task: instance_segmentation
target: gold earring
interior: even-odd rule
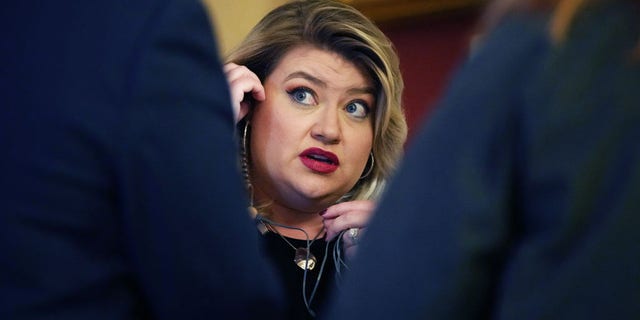
[[[373,170],[375,164],[375,160],[374,156],[372,152],[370,152],[370,161],[366,162],[368,163],[366,164],[371,163],[370,167],[369,168],[364,175],[363,175],[359,178],[360,180],[364,179],[370,175]]]
[[[246,121],[243,130],[242,140],[241,155],[241,167],[242,173],[246,186],[248,194],[249,199],[249,203],[248,210],[252,218],[256,217],[258,213],[257,209],[253,206],[253,189],[250,178],[249,169],[249,165],[248,161],[249,151],[248,140],[247,136],[249,129],[249,121]]]

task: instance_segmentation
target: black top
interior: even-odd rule
[[[285,237],[289,244],[279,235],[273,232],[266,232],[263,236],[266,251],[274,264],[284,285],[287,307],[287,319],[310,319],[314,318],[307,309],[303,296],[303,284],[310,309],[317,315],[321,314],[323,307],[329,296],[331,287],[340,275],[336,273],[336,266],[339,262],[335,262],[334,255],[335,240],[328,243],[321,238],[314,241],[311,245],[311,252],[316,258],[317,262],[313,270],[308,270],[305,278],[305,271],[294,262],[295,250],[291,245],[297,248],[307,248],[307,240],[299,240]],[[341,274],[345,271],[345,265],[340,265]],[[310,298],[318,282],[316,291],[312,299]]]

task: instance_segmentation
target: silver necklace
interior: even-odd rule
[[[273,226],[278,223],[268,222],[262,219],[260,220],[264,227],[274,233],[279,235],[295,252],[293,260],[297,266],[304,270],[313,270],[317,264],[317,260],[315,256],[311,253],[310,249],[312,245],[319,237],[323,233],[324,229],[321,229],[315,236],[312,240],[309,240],[308,233],[301,228],[292,228],[303,232],[307,238],[307,243],[306,247],[296,247]]]

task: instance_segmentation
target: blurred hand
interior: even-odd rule
[[[254,100],[259,101],[263,101],[265,98],[265,91],[257,75],[244,66],[238,65],[234,63],[229,63],[224,66],[224,70],[230,90],[235,122],[239,121],[249,112],[250,104],[251,102],[244,98],[246,93],[250,93]]]

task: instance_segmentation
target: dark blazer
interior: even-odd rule
[[[579,15],[565,42],[556,47],[549,42],[545,18],[512,18],[503,23],[458,71],[438,109],[411,145],[398,175],[392,183],[363,239],[347,280],[326,319],[637,319],[640,314],[640,117],[640,59],[633,60],[632,53],[640,38],[640,17],[637,8],[618,0],[616,4],[588,9]]]
[[[209,21],[200,2],[179,0],[41,1],[4,1],[0,10],[0,175],[0,319],[212,319],[231,314],[234,319],[272,315],[280,306],[280,289],[258,248],[258,237],[246,210],[243,187],[237,168],[232,115],[226,81],[221,69]]]

